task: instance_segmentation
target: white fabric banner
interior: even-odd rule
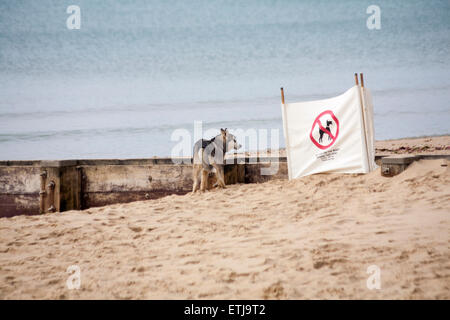
[[[291,103],[282,105],[283,125],[287,151],[289,179],[293,179],[311,174],[323,172],[356,173],[366,173],[375,169],[374,154],[373,109],[371,96],[369,90],[355,86],[336,98],[300,103]]]

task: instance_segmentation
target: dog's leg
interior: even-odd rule
[[[208,171],[202,168],[201,174],[201,178],[200,189],[202,192],[206,191],[206,189],[208,181]]]
[[[198,189],[199,187],[198,179],[199,181],[199,175],[201,167],[202,166],[197,165],[193,165],[193,191],[191,192],[195,193]]]
[[[209,190],[210,189],[209,182],[209,171],[206,171],[205,182],[205,190]]]
[[[220,174],[220,182],[222,186],[222,188],[226,188],[225,182],[224,171],[224,166],[220,166],[219,170]]]
[[[218,186],[219,186],[222,188],[226,188],[224,178],[224,167],[225,166],[221,165],[214,164],[214,168],[216,169],[217,181]]]

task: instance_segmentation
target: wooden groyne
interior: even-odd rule
[[[69,210],[78,210],[118,203],[159,198],[171,194],[186,194],[192,190],[192,167],[190,158],[180,159],[175,163],[169,158],[152,158],[150,159],[110,159],[76,160],[38,161],[0,161],[0,217],[9,217],[17,215],[33,215],[51,212],[61,212]],[[279,178],[287,178],[286,158],[235,158],[233,162],[225,164],[225,178],[227,184],[261,182]],[[270,166],[274,163],[278,166],[275,175],[260,175],[261,168]]]
[[[190,158],[178,158],[175,164],[171,158],[151,158],[149,159],[103,159],[81,160],[33,161],[0,161],[0,217],[9,217],[17,215],[34,215],[52,212],[61,212],[69,210],[79,210],[106,205],[159,198],[171,194],[186,194],[192,190],[192,167]],[[288,179],[286,157],[235,157],[225,165],[225,176],[226,184],[264,182],[275,179]],[[415,156],[409,155],[398,157],[386,157],[382,155],[377,155],[375,161],[382,167],[381,174],[391,176],[399,173],[403,170],[413,161],[425,158],[449,158],[449,156],[430,155],[426,156]],[[214,181],[214,177],[210,177],[210,186]]]

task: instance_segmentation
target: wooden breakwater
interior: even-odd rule
[[[81,160],[33,161],[0,161],[0,217],[9,217],[17,215],[33,215],[51,212],[61,212],[69,210],[78,210],[118,203],[159,198],[171,194],[186,194],[192,190],[192,171],[191,158],[177,159],[175,164],[171,158],[151,158],[149,159],[103,159]],[[287,178],[287,167],[285,158],[250,158],[234,158],[232,162],[225,165],[225,179],[227,184],[263,182],[273,179]],[[266,168],[273,165],[277,166],[271,175],[261,174],[261,168]],[[210,185],[214,182],[214,177],[210,177]]]
[[[191,158],[178,158],[175,164],[171,158],[152,158],[148,159],[111,159],[36,161],[0,161],[0,217],[9,217],[17,215],[34,215],[52,212],[61,212],[69,210],[79,210],[106,205],[159,198],[171,194],[185,194],[191,191],[193,185]],[[225,176],[226,184],[266,182],[275,179],[288,179],[287,162],[286,157],[235,157],[225,165]],[[381,174],[391,176],[399,173],[403,170],[413,161],[425,158],[449,158],[449,156],[432,155],[428,156],[413,156],[409,155],[390,157],[376,155],[375,160],[381,167]],[[210,186],[214,181],[214,177],[210,177]]]

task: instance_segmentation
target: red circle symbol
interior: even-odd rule
[[[319,148],[323,150],[328,148],[332,146],[335,142],[337,139],[339,132],[339,122],[337,118],[331,110],[327,110],[319,114],[313,123],[310,134],[310,138],[313,143]],[[321,118],[326,115],[329,115],[335,121],[336,127],[336,132],[334,136],[331,131],[331,130],[328,129],[327,130],[328,126],[324,127],[321,122]],[[316,126],[317,125],[321,133],[321,139],[324,134],[328,135],[329,139],[331,142],[327,145],[322,145],[321,143],[316,140],[313,135],[313,131]]]

